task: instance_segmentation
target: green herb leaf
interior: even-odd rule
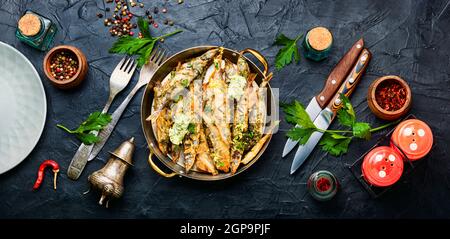
[[[322,146],[322,150],[323,150],[329,153],[334,156],[338,156],[347,152],[348,150],[349,143],[351,142],[352,138],[353,137],[347,137],[340,135],[326,132],[323,136],[320,142],[318,143]]]
[[[304,128],[310,128],[314,129],[316,128],[306,111],[301,103],[295,100],[295,101],[290,104],[286,104],[282,103],[281,106],[283,110],[286,115],[285,117],[287,122],[293,124],[297,124]]]
[[[139,27],[143,34],[144,38],[137,38],[129,36],[124,36],[119,38],[112,46],[109,51],[111,53],[116,53],[132,55],[138,55],[137,63],[138,61],[138,67],[141,67],[148,62],[150,56],[157,41],[163,38],[167,38],[168,37],[176,34],[182,32],[182,30],[177,30],[173,32],[160,36],[156,37],[151,37],[150,33],[148,30],[148,22],[143,19]],[[148,33],[144,33],[145,29],[147,29]]]
[[[193,123],[189,123],[187,130],[188,130],[190,134],[194,134],[196,130],[196,125]]]
[[[96,143],[101,139],[99,137],[91,133],[80,133],[76,135],[78,139],[84,143],[84,144],[88,145]]]
[[[83,143],[88,145],[95,143],[99,141],[98,137],[91,132],[94,131],[99,131],[103,129],[112,119],[110,115],[106,113],[102,113],[97,111],[90,114],[86,120],[80,124],[78,128],[74,130],[71,130],[61,124],[57,124],[57,128],[58,127],[62,129],[71,134],[75,134]]]
[[[342,107],[338,112],[338,114],[337,116],[340,123],[345,126],[352,127],[355,122],[356,118],[355,113],[353,107],[350,102],[348,98],[343,94],[341,94],[340,98],[341,98],[343,106]]]
[[[287,132],[287,136],[291,139],[300,142],[298,143],[302,145],[305,144],[307,142],[311,135],[315,130],[315,129],[308,128],[294,127]]]
[[[368,123],[360,122],[356,122],[353,126],[353,134],[355,137],[362,138],[368,140],[371,138],[371,127]]]
[[[188,79],[183,79],[181,80],[181,84],[183,87],[187,87],[189,84],[189,83]]]
[[[123,36],[119,38],[118,39],[109,50],[110,53],[119,53],[131,55],[140,54],[138,53],[142,54],[142,48],[146,47],[149,43],[154,42],[154,38],[136,38],[129,36]]]
[[[144,38],[151,38],[151,35],[149,29],[149,22],[145,20],[144,19],[143,17],[139,17],[137,21],[137,23],[138,27]]]
[[[275,43],[273,44],[277,45],[281,45],[285,46],[281,49],[280,49],[276,56],[275,62],[276,70],[280,70],[285,66],[291,63],[292,61],[292,56],[298,64],[300,57],[297,46],[297,42],[302,36],[302,34],[296,37],[298,38],[294,39],[290,39],[283,34],[280,34],[276,39]]]

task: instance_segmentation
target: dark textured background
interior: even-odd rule
[[[132,101],[106,147],[110,151],[129,136],[136,136],[137,148],[134,158],[136,166],[127,172],[125,195],[121,200],[113,202],[108,210],[98,206],[98,193],[82,194],[87,188],[87,175],[102,167],[107,157],[105,149],[100,158],[88,164],[79,181],[70,181],[64,173],[80,142],[54,126],[60,122],[73,128],[91,112],[102,108],[107,98],[109,75],[121,57],[106,53],[114,40],[95,14],[104,10],[105,4],[99,0],[50,0],[46,1],[0,0],[0,40],[12,45],[28,57],[39,71],[47,94],[48,110],[46,127],[40,141],[28,158],[14,169],[0,176],[0,218],[288,218],[450,218],[450,212],[450,163],[448,154],[450,150],[448,120],[450,113],[450,43],[450,0],[425,1],[299,1],[251,0],[239,1],[187,0],[180,6],[173,0],[167,3],[169,12],[165,15],[175,20],[175,26],[169,29],[163,25],[156,31],[152,28],[154,35],[178,28],[184,29],[183,33],[166,40],[164,46],[171,53],[202,44],[216,44],[239,50],[249,47],[259,50],[267,57],[272,66],[278,47],[271,46],[275,36],[282,32],[291,38],[319,24],[331,29],[335,40],[332,53],[327,60],[317,63],[302,59],[299,64],[293,64],[276,73],[271,86],[280,88],[282,101],[297,99],[305,103],[320,90],[327,75],[347,49],[362,35],[374,56],[369,67],[352,99],[359,118],[378,126],[381,122],[369,110],[365,98],[369,84],[379,76],[395,73],[407,80],[413,91],[413,106],[411,112],[428,123],[432,127],[436,144],[433,153],[411,177],[404,179],[396,188],[377,200],[371,199],[347,169],[347,165],[369,149],[379,135],[368,142],[356,141],[351,144],[349,153],[340,158],[329,156],[316,149],[303,168],[293,176],[289,175],[293,153],[284,159],[280,157],[285,140],[285,132],[289,127],[284,121],[263,157],[248,171],[229,180],[211,183],[199,182],[183,178],[164,179],[151,170],[146,161],[148,150],[140,126],[140,102],[142,91]],[[62,91],[55,88],[45,79],[41,67],[44,54],[18,41],[14,35],[17,20],[26,8],[50,17],[60,28],[54,44],[67,44],[79,47],[87,56],[90,68],[86,81],[78,88],[71,91]],[[336,174],[342,186],[337,198],[327,203],[316,202],[308,195],[305,184],[308,176],[317,169],[328,169]],[[49,158],[56,160],[63,166],[56,193],[51,187],[51,174],[46,174],[44,185],[37,193],[31,191],[39,164]],[[147,1],[146,7],[162,6],[165,1]],[[122,93],[113,105],[113,111],[124,97]],[[135,74],[132,85],[138,80]]]

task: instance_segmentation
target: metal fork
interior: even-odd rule
[[[115,68],[110,77],[109,88],[109,96],[107,101],[102,111],[102,113],[108,112],[112,102],[117,94],[123,90],[129,83],[137,65],[137,63],[131,58],[124,57]],[[82,143],[79,147],[74,156],[68,168],[67,175],[70,179],[74,180],[78,179],[82,172],[87,162],[88,157],[92,150],[94,145],[86,145]],[[91,132],[96,135],[99,133],[96,131]]]
[[[155,49],[152,53],[149,59],[149,62],[143,66],[140,72],[139,80],[135,86],[129,94],[115,111],[112,115],[112,121],[99,133],[100,141],[95,144],[91,154],[88,159],[89,162],[96,157],[103,147],[110,136],[112,132],[124,111],[127,106],[137,91],[144,86],[147,85],[158,67],[159,67],[166,58],[164,50]]]

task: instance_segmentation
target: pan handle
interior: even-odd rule
[[[269,66],[267,61],[265,57],[260,53],[256,50],[249,48],[247,48],[241,51],[240,52],[241,55],[246,54],[244,53],[249,53],[256,57],[262,64],[264,68],[263,73],[265,78],[267,78],[267,74],[269,69]]]
[[[151,150],[150,153],[148,157],[148,162],[152,169],[162,176],[167,178],[171,178],[177,175],[178,174],[174,172],[170,173],[166,173],[161,170],[153,161],[152,159],[153,153]]]

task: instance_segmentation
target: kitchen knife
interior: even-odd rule
[[[331,99],[335,94],[338,89],[342,84],[352,67],[354,66],[357,59],[364,47],[364,42],[362,38],[354,44],[338,63],[332,71],[328,77],[322,90],[319,94],[311,99],[307,107],[306,106],[306,111],[313,122],[317,116],[324,107],[329,103]],[[298,142],[288,139],[283,150],[282,158],[284,157],[295,147]],[[299,127],[297,124],[295,127]]]
[[[342,106],[342,101],[340,98],[341,93],[348,97],[352,94],[357,84],[360,80],[369,62],[371,57],[371,53],[365,48],[360,55],[357,62],[348,76],[326,108],[321,111],[313,122],[316,127],[320,129],[326,130],[329,126],[335,117],[338,111]],[[316,132],[311,135],[306,144],[300,145],[295,155],[294,160],[291,166],[291,174],[293,174],[303,163],[317,144],[321,138],[323,134],[322,132]]]

